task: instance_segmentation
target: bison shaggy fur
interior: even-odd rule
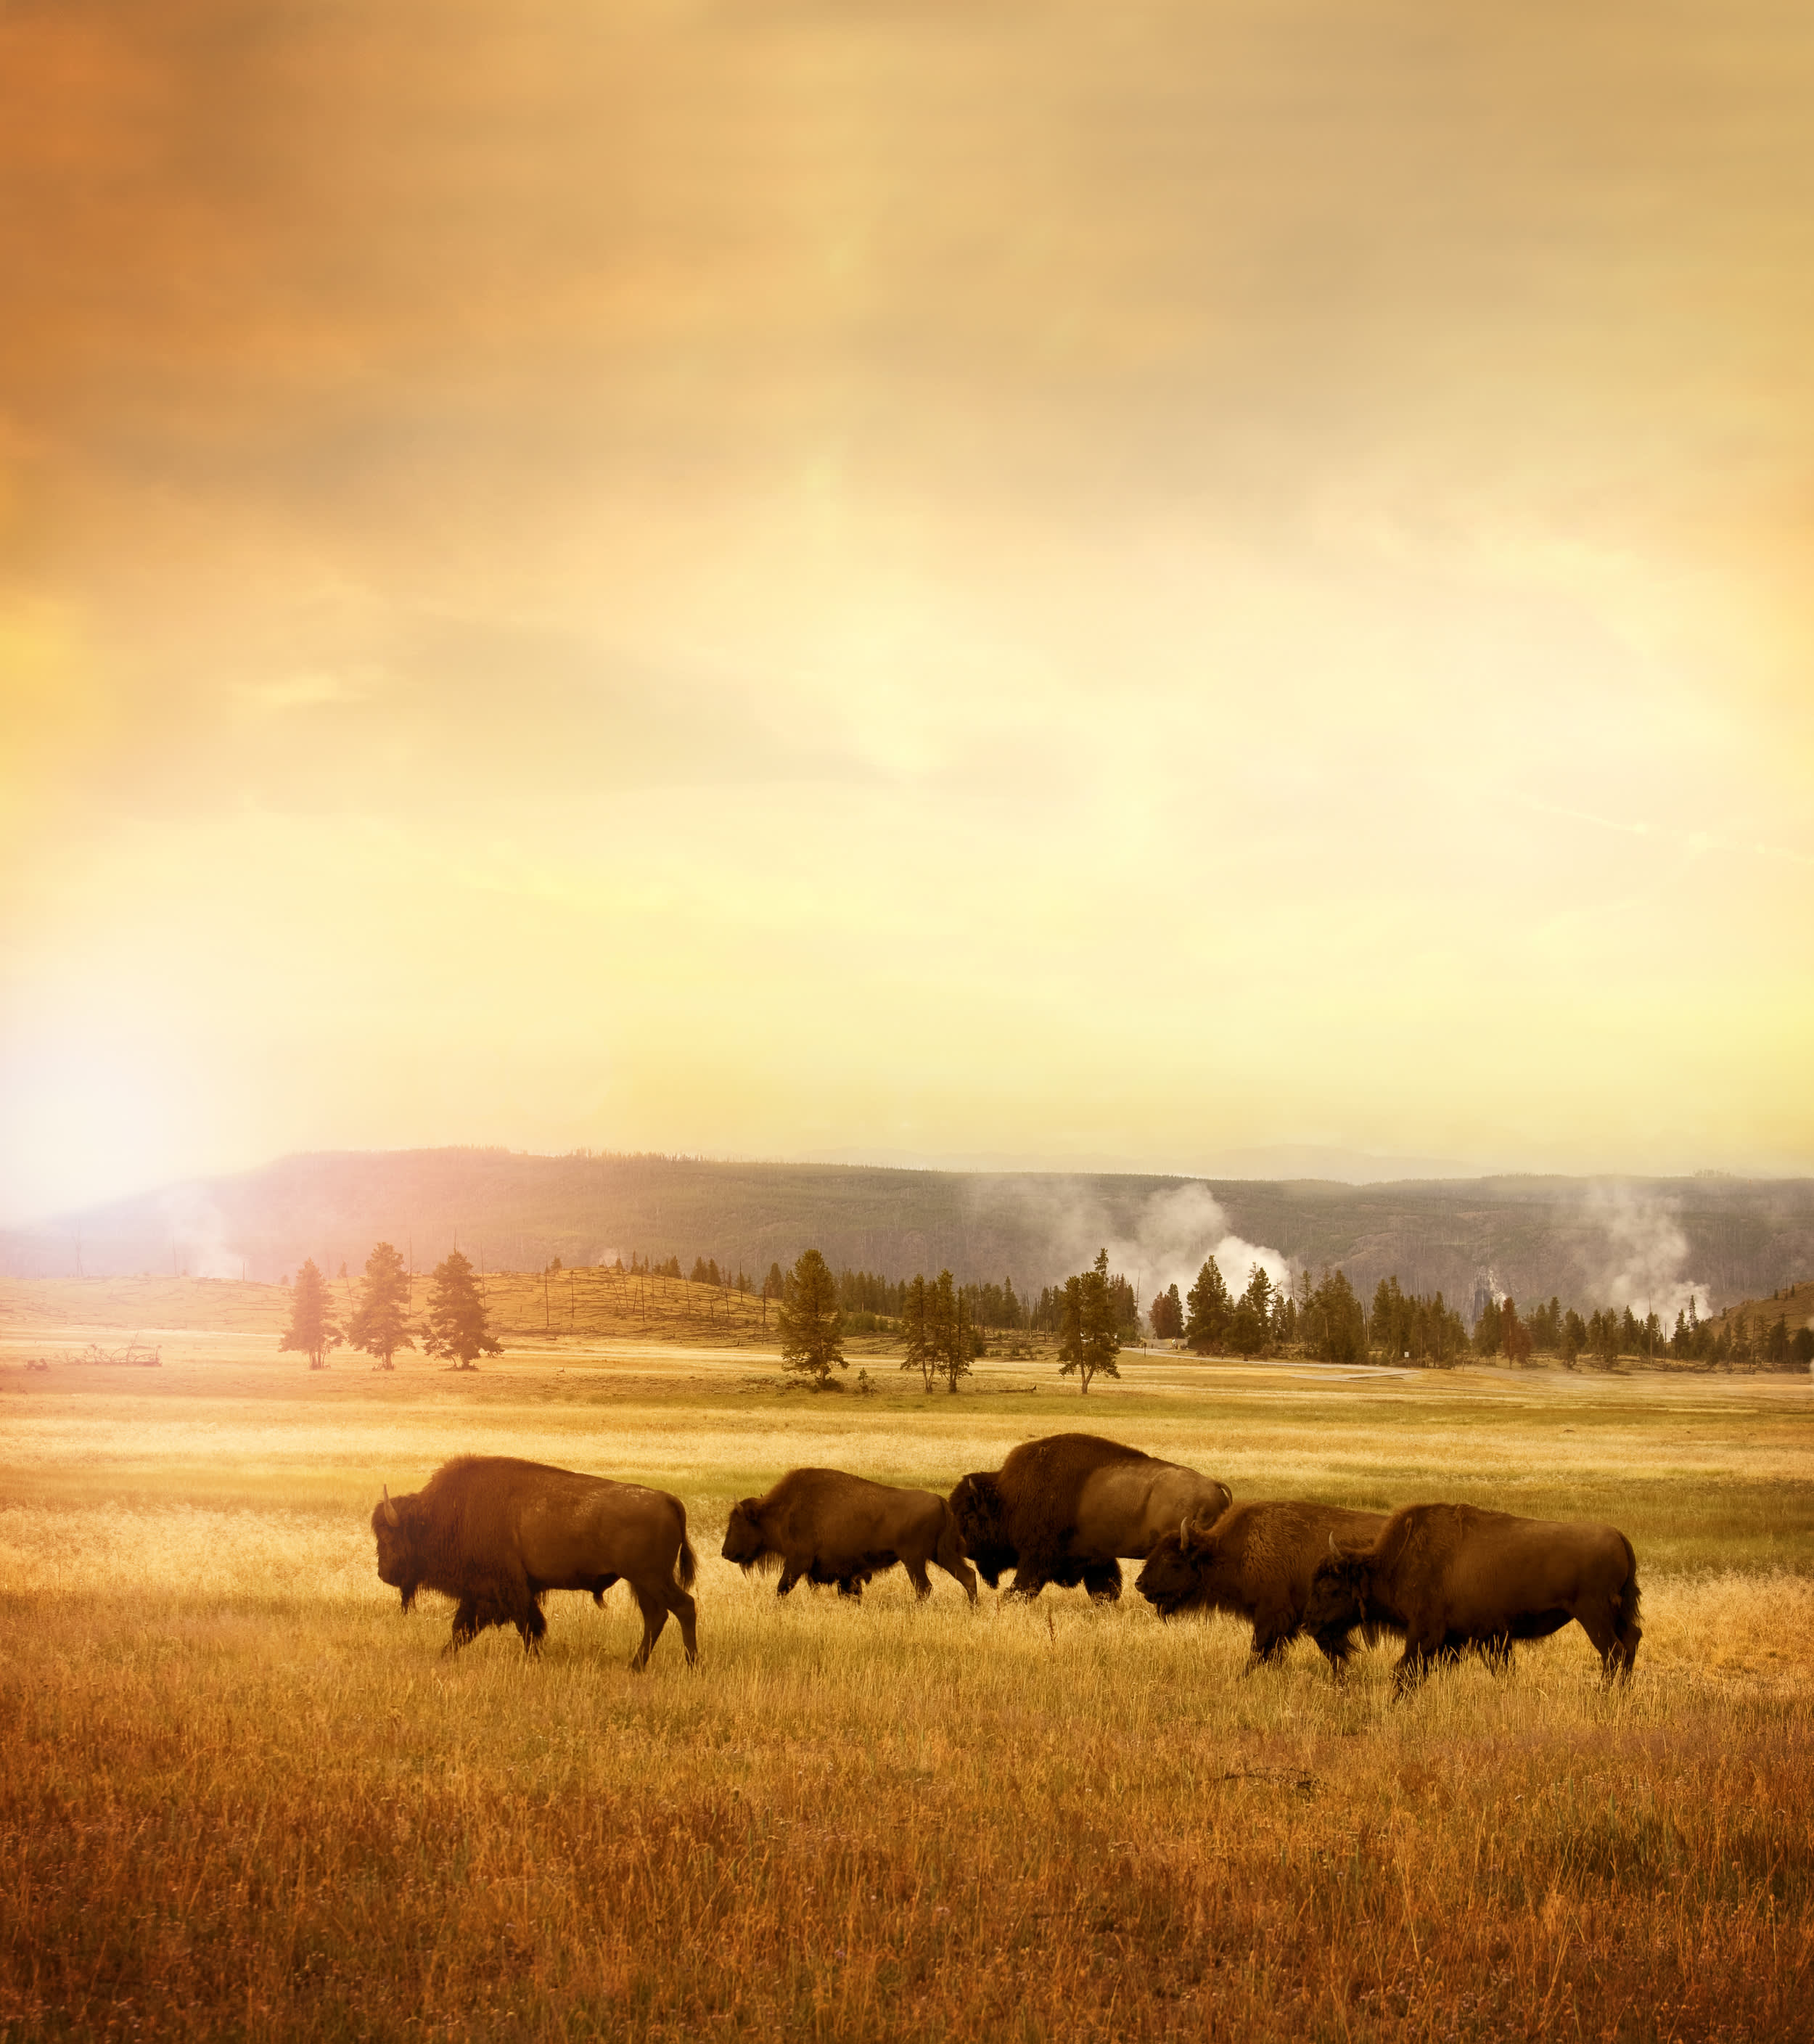
[[[541,1601],[549,1590],[585,1590],[601,1604],[604,1593],[621,1578],[628,1581],[644,1620],[644,1639],[630,1665],[643,1669],[671,1612],[678,1619],[688,1663],[697,1659],[694,1553],[688,1539],[684,1504],[667,1493],[506,1457],[462,1456],[442,1465],[419,1493],[381,1500],[372,1516],[380,1579],[400,1592],[405,1612],[423,1588],[445,1594],[457,1601],[447,1652],[455,1651],[490,1625],[514,1625],[528,1651],[537,1647],[547,1629]]]
[[[931,1594],[928,1565],[936,1565],[961,1585],[972,1605],[976,1600],[976,1583],[946,1500],[931,1492],[890,1486],[836,1470],[808,1468],[790,1471],[764,1496],[741,1500],[732,1510],[722,1549],[723,1558],[747,1570],[778,1562],[778,1595],[786,1596],[802,1577],[816,1584],[836,1583],[841,1595],[858,1598],[870,1577],[899,1563],[905,1566],[919,1599]]]
[[[1432,1662],[1452,1661],[1469,1647],[1501,1665],[1509,1662],[1516,1642],[1547,1636],[1573,1621],[1579,1623],[1599,1653],[1606,1678],[1628,1675],[1642,1636],[1635,1554],[1629,1540],[1615,1527],[1595,1523],[1539,1521],[1456,1503],[1407,1506],[1393,1515],[1370,1543],[1332,1542],[1313,1579],[1305,1622],[1312,1630],[1344,1622],[1377,1607],[1405,1636],[1405,1646],[1395,1676],[1401,1689],[1420,1681]]]
[[[1247,1619],[1252,1627],[1251,1668],[1274,1658],[1303,1631],[1311,1584],[1332,1537],[1357,1544],[1370,1540],[1385,1525],[1385,1516],[1306,1501],[1255,1501],[1232,1506],[1212,1523],[1193,1517],[1166,1535],[1147,1557],[1136,1586],[1166,1619],[1188,1611],[1221,1611]],[[1313,1636],[1336,1673],[1347,1658],[1355,1625],[1367,1624],[1370,1638],[1382,1620],[1357,1615]]]
[[[1100,1437],[1072,1432],[1026,1443],[1010,1451],[999,1470],[966,1475],[951,1493],[950,1504],[966,1550],[992,1588],[1007,1567],[1017,1571],[1009,1595],[1035,1598],[1047,1585],[1085,1588],[1097,1600],[1118,1599],[1122,1582],[1119,1557],[1144,1559],[1165,1534],[1192,1516],[1215,1519],[1232,1501],[1228,1487],[1216,1480]]]

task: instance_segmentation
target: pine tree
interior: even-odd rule
[[[1477,1353],[1484,1357],[1493,1356],[1500,1352],[1502,1330],[1502,1310],[1499,1301],[1489,1297],[1474,1332],[1474,1345]]]
[[[411,1283],[402,1256],[389,1243],[379,1242],[368,1255],[356,1304],[345,1331],[346,1341],[354,1348],[376,1358],[379,1368],[393,1370],[394,1353],[400,1348],[414,1348],[407,1318],[411,1302]]]
[[[1091,1270],[1066,1280],[1063,1298],[1059,1352],[1061,1374],[1078,1374],[1082,1393],[1087,1394],[1092,1379],[1101,1372],[1119,1378],[1117,1357],[1120,1344],[1115,1299],[1111,1291],[1105,1249],[1101,1251]]]
[[[963,1292],[955,1289],[949,1270],[942,1271],[929,1299],[936,1300],[936,1307],[929,1304],[928,1318],[932,1339],[934,1372],[945,1379],[949,1393],[956,1394],[959,1377],[970,1373],[974,1342],[968,1301]]]
[[[433,1270],[425,1342],[425,1351],[432,1357],[453,1360],[456,1370],[472,1369],[478,1354],[495,1356],[502,1353],[502,1347],[488,1331],[486,1308],[475,1278],[473,1265],[456,1249]]]
[[[1271,1331],[1271,1311],[1274,1288],[1262,1266],[1251,1266],[1248,1285],[1235,1308],[1228,1328],[1228,1343],[1239,1355],[1251,1356],[1262,1354],[1268,1345]]]
[[[903,1371],[918,1369],[922,1374],[924,1390],[929,1396],[932,1385],[933,1358],[928,1320],[928,1289],[923,1274],[917,1274],[905,1288],[902,1302],[902,1325],[906,1343],[901,1367]]]
[[[1508,1363],[1514,1368],[1523,1367],[1528,1362],[1532,1351],[1532,1339],[1527,1324],[1520,1319],[1513,1298],[1509,1294],[1501,1305],[1500,1347]]]
[[[1166,1290],[1155,1295],[1149,1316],[1155,1339],[1174,1340],[1183,1337],[1186,1325],[1183,1304],[1175,1281]]]
[[[836,1281],[818,1249],[804,1251],[795,1265],[777,1314],[783,1369],[814,1378],[814,1389],[824,1388],[834,1363],[839,1369],[848,1369],[841,1347],[843,1326]]]
[[[1232,1314],[1232,1302],[1215,1258],[1206,1260],[1186,1300],[1188,1310],[1184,1337],[1189,1347],[1198,1353],[1212,1353],[1219,1350]]]
[[[1339,1362],[1365,1362],[1368,1351],[1365,1312],[1343,1270],[1331,1271],[1325,1266],[1320,1280],[1309,1293],[1309,1301],[1301,1316],[1301,1332],[1311,1353],[1320,1360]]]
[[[289,1324],[279,1344],[280,1351],[293,1350],[307,1353],[311,1370],[325,1368],[327,1352],[341,1342],[340,1331],[331,1316],[326,1281],[311,1258],[298,1271],[292,1294]]]

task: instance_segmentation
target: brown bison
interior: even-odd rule
[[[1420,1680],[1432,1661],[1452,1661],[1470,1647],[1501,1666],[1509,1662],[1515,1642],[1547,1636],[1575,1619],[1598,1650],[1606,1677],[1629,1674],[1642,1636],[1634,1550],[1624,1534],[1601,1523],[1535,1520],[1456,1503],[1402,1508],[1369,1543],[1343,1543],[1332,1537],[1312,1581],[1304,1623],[1313,1633],[1346,1623],[1359,1623],[1376,1608],[1406,1639],[1394,1680],[1401,1689]]]
[[[951,1493],[949,1503],[966,1550],[992,1588],[1006,1567],[1017,1571],[1008,1594],[1031,1599],[1048,1585],[1085,1587],[1093,1599],[1114,1600],[1121,1589],[1120,1556],[1143,1559],[1165,1535],[1193,1515],[1214,1520],[1232,1501],[1228,1486],[1189,1469],[1090,1435],[1066,1433],[1022,1444],[1009,1452],[999,1470],[967,1474]]]
[[[778,1595],[786,1596],[802,1576],[815,1584],[836,1583],[841,1596],[859,1597],[871,1575],[903,1563],[919,1599],[932,1593],[927,1566],[934,1562],[962,1585],[972,1605],[976,1600],[976,1585],[946,1500],[931,1492],[890,1486],[835,1470],[809,1468],[789,1472],[763,1497],[743,1499],[731,1512],[722,1550],[723,1558],[748,1570],[774,1559],[781,1564]]]
[[[541,1599],[551,1589],[588,1591],[597,1602],[621,1577],[628,1582],[644,1620],[644,1637],[630,1666],[643,1669],[671,1612],[678,1618],[688,1663],[697,1661],[696,1602],[687,1593],[695,1579],[696,1558],[687,1537],[685,1507],[667,1493],[505,1457],[461,1456],[443,1465],[419,1493],[392,1499],[386,1490],[372,1518],[380,1579],[400,1591],[405,1613],[421,1588],[435,1590],[457,1600],[448,1651],[453,1652],[490,1625],[514,1624],[528,1651],[537,1646],[546,1630]]]
[[[1385,1516],[1309,1502],[1250,1502],[1230,1508],[1213,1523],[1195,1516],[1166,1535],[1151,1553],[1136,1581],[1136,1587],[1166,1619],[1189,1610],[1224,1611],[1251,1621],[1251,1668],[1274,1658],[1303,1631],[1312,1581],[1332,1538],[1358,1546],[1372,1539],[1386,1523]],[[1365,1625],[1369,1635],[1389,1622],[1371,1608],[1314,1634],[1316,1643],[1339,1674],[1351,1650],[1351,1635],[1356,1625]]]

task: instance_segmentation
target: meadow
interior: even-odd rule
[[[870,1397],[786,1392],[759,1348],[622,1340],[522,1346],[462,1377],[406,1355],[390,1377],[340,1354],[319,1374],[245,1327],[165,1328],[156,1371],[69,1362],[80,1327],[35,1326],[16,1297],[0,1320],[0,2036],[1097,2038],[1735,2038],[1814,2035],[1814,1401],[1805,1379],[1369,1371],[1135,1358],[1086,1400],[1041,1362],[989,1362],[960,1397],[928,1396],[877,1357]],[[1297,1493],[1377,1507],[1434,1496],[1615,1521],[1638,1548],[1647,1632],[1633,1681],[1608,1691],[1578,1629],[1524,1649],[1508,1678],[1471,1662],[1395,1702],[1384,1646],[1336,1687],[1308,1645],[1245,1677],[1246,1629],[1222,1618],[1161,1623],[1132,1591],[1105,1609],[1071,1592],[970,1610],[944,1577],[923,1608],[897,1571],[855,1606],[802,1587],[785,1604],[717,1558],[728,1505],[791,1466],[820,1462],[941,1489],[1031,1435],[1083,1424],[1217,1473],[1244,1496]],[[684,1498],[700,1559],[701,1669],[687,1672],[671,1626],[644,1677],[627,1671],[639,1628],[627,1595],[553,1596],[540,1661],[498,1631],[449,1661],[444,1600],[404,1617],[373,1571],[371,1508],[464,1449],[517,1453],[660,1485]]]

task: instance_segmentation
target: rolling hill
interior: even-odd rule
[[[467,1148],[293,1156],[250,1172],[168,1188],[0,1237],[0,1274],[28,1277],[149,1273],[274,1280],[310,1255],[329,1274],[359,1267],[375,1239],[393,1240],[421,1270],[457,1245],[489,1270],[538,1270],[558,1255],[566,1265],[705,1256],[755,1275],[817,1245],[832,1263],[899,1276],[948,1266],[961,1278],[1013,1278],[1023,1294],[1082,1266],[1102,1245],[1143,1289],[1189,1274],[1215,1249],[1239,1281],[1249,1251],[1259,1247],[1301,1266],[1341,1266],[1363,1292],[1387,1274],[1473,1309],[1490,1289],[1581,1305],[1697,1295],[1702,1312],[1769,1294],[1814,1268],[1814,1181],[1723,1178],[1621,1181],[1521,1176],[1352,1185],[1323,1181],[1205,1181],[1158,1176],[992,1174],[585,1154],[556,1157]]]

